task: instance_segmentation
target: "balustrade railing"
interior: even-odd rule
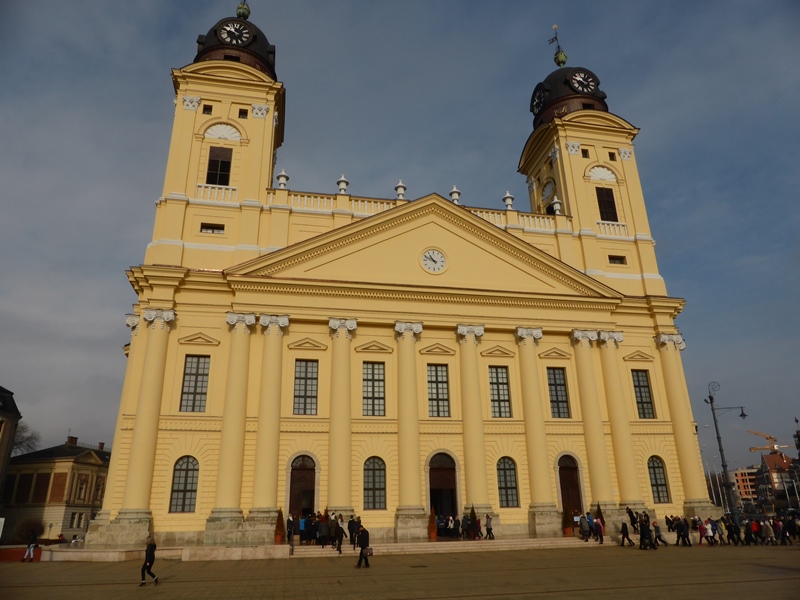
[[[551,216],[531,214],[520,214],[519,216],[521,224],[525,230],[542,231],[555,231],[555,219]]]
[[[628,237],[628,233],[627,224],[617,222],[599,221],[597,222],[598,228],[598,234],[611,237]]]
[[[235,187],[221,186],[205,184],[196,184],[195,196],[197,199],[217,202],[230,203],[234,203],[238,201],[238,189]]]
[[[392,200],[384,200],[361,198],[351,198],[350,202],[352,213],[359,215],[374,215],[385,211],[395,207],[396,203]]]
[[[475,215],[501,228],[505,228],[506,224],[506,218],[505,211],[501,211],[481,209],[468,209]]]

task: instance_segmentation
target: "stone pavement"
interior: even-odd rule
[[[291,560],[188,562],[158,559],[153,567],[162,584],[138,588],[140,562],[98,563],[66,562],[0,563],[0,600],[59,599],[96,599],[109,600],[134,598],[193,599],[335,599],[362,600],[489,598],[512,600],[528,598],[599,600],[614,598],[634,598],[682,600],[725,598],[796,600],[800,597],[800,545],[785,547],[671,547],[645,551],[608,544],[590,551],[575,548],[447,554],[373,556],[371,569],[354,569],[356,558],[351,554],[347,559],[324,555],[318,558],[295,557]]]

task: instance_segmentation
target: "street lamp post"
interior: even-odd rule
[[[724,478],[723,486],[728,505],[737,526],[741,526],[741,522],[738,507],[734,505],[733,492],[725,456],[716,414],[717,411],[740,410],[740,418],[745,419],[747,416],[743,410],[743,406],[729,407],[716,407],[715,402],[714,393],[720,389],[719,383],[711,381],[708,385],[709,398],[703,399],[705,403],[709,404],[711,409],[719,448]]]

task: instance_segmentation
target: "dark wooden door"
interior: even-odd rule
[[[293,461],[292,466],[290,486],[290,495],[289,510],[291,514],[305,516],[314,512],[315,489],[315,462],[309,457],[304,455],[297,458]]]
[[[429,476],[430,498],[431,506],[437,515],[442,514],[455,517],[458,513],[456,502],[456,480],[455,463],[450,456],[441,453],[433,456],[430,462]]]
[[[574,516],[583,514],[583,506],[581,496],[579,480],[579,473],[577,464],[573,458],[568,456],[562,456],[559,460],[559,476],[562,504],[562,508],[569,512],[567,513]]]

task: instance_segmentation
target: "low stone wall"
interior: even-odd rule
[[[116,562],[132,560],[143,560],[145,548],[128,548],[93,546],[86,548],[73,545],[66,546],[62,545],[45,547],[42,548],[41,561],[107,562]],[[157,559],[167,559],[180,560],[183,548],[178,547],[165,547],[157,549]]]
[[[275,559],[289,559],[289,545],[272,546],[268,545],[266,546],[236,547],[210,546],[194,546],[184,547],[182,550],[181,560],[188,561],[231,560],[252,560]]]

